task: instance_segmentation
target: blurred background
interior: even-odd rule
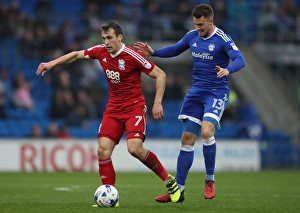
[[[221,129],[216,131],[216,138],[231,141],[248,139],[260,142],[262,168],[300,168],[300,21],[300,0],[163,0],[63,0],[0,0],[0,139],[47,138],[67,139],[72,138],[86,139],[84,138],[96,139],[98,129],[107,100],[107,84],[103,71],[97,61],[82,61],[55,68],[43,77],[35,75],[38,64],[51,60],[71,51],[83,49],[102,43],[100,27],[109,20],[119,21],[123,29],[125,43],[132,46],[135,41],[147,41],[154,49],[175,43],[193,28],[191,12],[194,6],[200,3],[208,3],[213,6],[215,14],[215,24],[233,38],[246,59],[246,67],[229,77],[231,88],[229,104],[225,111],[221,124]],[[182,123],[176,119],[184,96],[191,84],[192,59],[188,51],[177,57],[168,59],[150,58],[167,73],[167,86],[164,102],[165,118],[159,122],[152,119],[151,111],[155,92],[155,85],[152,79],[143,76],[143,87],[149,111],[148,115],[147,138],[181,140]]]

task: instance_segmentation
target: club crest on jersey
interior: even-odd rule
[[[119,59],[118,62],[118,68],[121,70],[125,70],[125,61],[121,59]]]
[[[208,47],[209,51],[211,51],[211,52],[215,49],[215,45],[214,44],[210,44]]]

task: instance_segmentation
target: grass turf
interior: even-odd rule
[[[90,208],[94,204],[93,197],[94,191],[100,184],[98,173],[0,173],[0,213],[34,212],[81,213],[97,212],[144,213],[185,213],[194,212],[217,213],[251,213],[255,212],[288,213],[296,213],[300,212],[300,174],[299,170],[289,171],[283,171],[243,172],[216,173],[216,186],[217,196],[212,200],[207,200],[203,199],[204,181],[205,173],[190,173],[187,180],[185,198],[187,199],[182,203],[155,203],[154,198],[165,193],[165,187],[163,182],[152,173],[117,173],[117,186],[120,196],[120,208]]]

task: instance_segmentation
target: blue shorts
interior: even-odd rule
[[[208,121],[214,124],[218,128],[220,128],[220,120],[226,107],[228,103],[229,95],[229,89],[207,89],[191,88],[188,92],[184,99],[180,113],[178,117],[179,120],[183,120],[188,119],[201,126],[202,120]]]

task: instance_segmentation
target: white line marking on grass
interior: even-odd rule
[[[54,190],[59,191],[79,191],[83,188],[79,186],[72,186],[70,187],[55,187]]]
[[[53,189],[57,190],[55,191],[71,191],[71,189],[67,187],[58,187]]]

